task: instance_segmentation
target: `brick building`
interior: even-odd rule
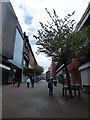
[[[34,55],[32,50],[31,47],[30,42],[29,44],[29,39],[25,32],[24,33],[24,44],[23,57],[23,81],[26,81],[26,77],[29,76],[30,76],[30,77],[34,75],[34,73],[33,66],[37,64],[37,62]]]
[[[56,70],[56,68],[57,62],[53,60],[55,59],[52,59],[50,67],[46,73],[47,78],[52,77],[54,74]]]

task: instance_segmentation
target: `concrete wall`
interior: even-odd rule
[[[81,75],[82,85],[89,85],[90,87],[90,62],[87,63],[79,67],[79,68]]]
[[[90,68],[85,69],[81,70],[81,75],[82,85],[90,85]]]
[[[15,37],[16,30],[16,26],[17,22],[16,24],[17,19],[14,13],[11,8],[9,3],[7,2],[3,2],[2,5],[2,55],[8,58],[12,58],[13,56],[14,45]]]

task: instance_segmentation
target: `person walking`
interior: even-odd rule
[[[27,84],[28,89],[30,84],[30,79],[31,78],[27,77],[27,82],[26,80]]]
[[[35,80],[33,76],[31,79],[31,86],[33,89],[34,85]]]
[[[18,82],[17,78],[17,74],[16,71],[13,77],[13,83],[12,81],[13,86]]]
[[[64,88],[65,79],[64,81],[64,77],[61,73],[61,81],[63,85]]]
[[[13,86],[14,86],[16,82],[15,76],[13,79],[13,84],[12,82]]]
[[[21,79],[19,78],[17,82],[17,87],[20,87]]]
[[[53,96],[53,78],[51,77],[48,82],[49,94],[49,95]]]
[[[21,82],[21,78],[22,74],[20,69],[17,69],[16,74],[17,87],[20,87]]]

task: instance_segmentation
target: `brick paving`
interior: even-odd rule
[[[7,85],[3,86],[2,91],[2,118],[88,118],[88,94],[82,92],[81,95],[81,99],[80,101],[78,97],[73,98],[75,99],[70,99],[70,98],[67,100],[66,101],[64,97],[62,97],[62,93],[61,89],[62,85],[60,84],[58,84],[56,88],[54,85],[54,95],[53,97],[48,95],[47,81],[43,80],[36,83],[34,88],[26,88],[26,84],[21,84],[21,87],[16,87],[11,85]]]

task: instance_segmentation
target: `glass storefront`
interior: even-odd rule
[[[13,59],[17,65],[18,67],[22,68],[22,64],[23,56],[23,40],[17,28],[16,30],[16,34],[15,43],[14,50]]]

